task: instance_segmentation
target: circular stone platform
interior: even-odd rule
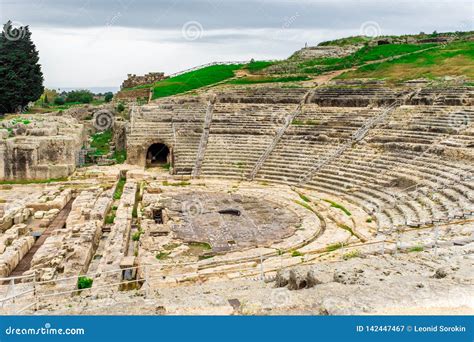
[[[171,195],[171,200],[167,209],[171,220],[175,222],[171,228],[176,237],[187,242],[204,242],[209,244],[214,252],[234,251],[244,248],[270,245],[292,235],[301,223],[300,218],[292,211],[277,204],[264,199],[236,194],[199,192],[190,192]]]

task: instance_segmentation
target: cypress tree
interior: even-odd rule
[[[43,83],[43,76],[39,62],[39,56],[35,46],[31,40],[31,34],[28,26],[22,26],[15,29],[10,21],[4,25],[2,33],[0,35],[0,114],[9,113],[13,113],[26,106],[29,102],[37,100],[42,94],[44,90]]]

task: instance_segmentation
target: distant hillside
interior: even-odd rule
[[[464,77],[467,84],[474,84],[474,31],[469,32],[455,32],[393,36],[384,36],[373,38],[359,36],[343,38],[322,43],[317,46],[302,48],[287,59],[279,61],[253,61],[247,64],[215,65],[204,66],[155,83],[122,90],[121,95],[135,97],[132,91],[143,90],[138,96],[147,98],[146,93],[150,90],[152,99],[170,96],[221,84],[234,85],[246,85],[268,83],[281,83],[282,87],[301,87],[304,83],[331,72],[340,72],[339,79],[369,78],[386,80],[392,83],[403,82],[407,80],[423,78],[434,80],[446,77]]]

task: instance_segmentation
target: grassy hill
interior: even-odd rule
[[[232,84],[281,83],[292,82],[290,86],[300,86],[299,82],[310,80],[315,77],[332,71],[347,70],[337,78],[342,79],[369,78],[386,80],[393,83],[414,79],[423,78],[434,79],[446,76],[466,76],[468,84],[474,83],[474,32],[449,32],[441,33],[377,37],[385,39],[388,44],[377,45],[377,41],[371,41],[368,37],[355,36],[321,43],[320,46],[344,46],[353,45],[357,46],[356,51],[349,55],[342,57],[321,58],[305,59],[296,54],[287,59],[279,61],[256,61],[248,64],[226,65],[215,65],[192,71],[151,84],[132,88],[153,88],[152,99],[170,96],[221,83]],[[239,71],[240,76],[236,78],[236,71]],[[446,38],[452,42],[446,44]]]
[[[464,76],[474,81],[474,42],[454,42],[446,45],[439,45],[432,49],[394,59],[388,60],[383,62],[361,66],[356,70],[342,74],[339,78],[343,79],[360,78],[367,78],[386,79],[390,81],[403,81],[411,79],[424,78],[433,79],[445,76]]]

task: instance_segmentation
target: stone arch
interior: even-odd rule
[[[145,158],[146,162],[146,166],[162,165],[167,163],[171,163],[172,159],[171,158],[171,149],[165,144],[161,142],[157,142],[149,145],[147,149]]]

